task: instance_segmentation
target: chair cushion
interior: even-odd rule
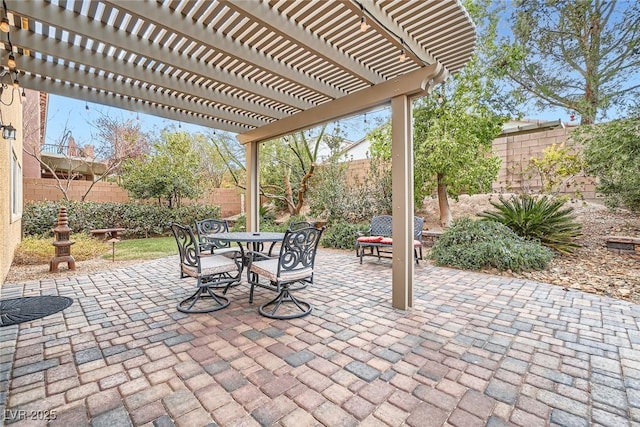
[[[269,280],[274,282],[291,281],[303,279],[309,277],[313,272],[313,268],[306,268],[294,271],[282,271],[279,280],[277,276],[278,264],[279,260],[277,258],[268,260],[253,262],[249,270]]]
[[[228,272],[238,271],[238,265],[231,259],[220,255],[208,255],[200,258],[201,266],[201,270],[200,275],[195,267],[182,264],[182,269],[183,273],[193,277],[213,275]]]
[[[363,237],[357,238],[358,242],[378,243],[383,244],[391,244],[393,243],[393,239],[389,237],[375,236],[367,236]],[[414,246],[422,246],[422,242],[418,240],[414,240],[413,243]],[[368,240],[363,240],[366,239]]]
[[[363,243],[376,243],[380,242],[383,238],[383,236],[362,236],[357,238],[357,241]]]

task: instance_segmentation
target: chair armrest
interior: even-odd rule
[[[278,257],[271,257],[261,252],[255,251],[247,251],[246,253],[245,251],[245,256],[249,261],[250,264],[252,261],[256,261],[267,260],[276,258]]]
[[[356,232],[356,236],[359,237],[370,236],[371,234],[371,228],[370,228],[366,231],[358,231]]]

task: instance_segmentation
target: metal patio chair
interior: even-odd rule
[[[223,242],[206,236],[207,234],[227,232],[229,231],[228,221],[220,219],[208,218],[200,221],[195,221],[196,232],[201,252],[208,251],[212,254],[218,254],[241,251],[237,246],[232,246],[230,242]]]
[[[228,306],[230,302],[228,298],[224,296],[230,286],[240,283],[243,269],[243,252],[241,248],[239,252],[231,254],[201,256],[200,247],[190,226],[183,226],[172,222],[170,225],[178,246],[179,252],[181,273],[185,276],[193,277],[197,280],[195,293],[178,303],[177,308],[180,312],[193,313],[205,313],[219,310]],[[216,294],[215,289],[223,289],[223,295]],[[210,299],[212,303],[205,301]]]
[[[249,260],[247,278],[250,285],[250,303],[253,302],[254,287],[261,287],[277,293],[276,297],[259,308],[259,313],[269,318],[280,319],[289,319],[302,317],[308,315],[312,310],[312,305],[297,298],[292,292],[299,291],[313,283],[314,267],[318,244],[324,228],[307,227],[294,230],[287,230],[281,245],[279,256],[271,258],[260,252],[250,252],[248,256]]]

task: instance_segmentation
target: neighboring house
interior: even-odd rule
[[[97,176],[104,174],[107,168],[106,163],[95,160],[93,146],[88,145],[83,147],[79,147],[69,132],[68,136],[62,140],[59,144],[42,144],[40,147],[40,158],[43,164],[40,170],[40,178],[53,178],[81,180],[95,181]]]
[[[69,130],[57,143],[45,143],[46,139],[45,129],[48,104],[48,94],[40,93],[37,103],[25,104],[25,160],[24,178],[55,178],[93,181],[105,172],[107,165],[94,159],[94,147],[89,145],[82,147],[77,145]]]

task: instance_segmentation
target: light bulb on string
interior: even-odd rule
[[[8,61],[7,63],[8,67],[12,70],[15,69],[17,64],[16,65],[15,57],[13,53],[10,53],[8,57]]]
[[[367,31],[370,27],[370,26],[366,21],[366,17],[363,15],[361,18],[360,29],[363,33]]]
[[[0,31],[1,31],[5,33],[9,33],[10,29],[10,24],[6,16],[2,18],[2,19],[0,22]]]
[[[85,101],[85,110],[87,110],[88,112],[89,108],[87,101]]]

